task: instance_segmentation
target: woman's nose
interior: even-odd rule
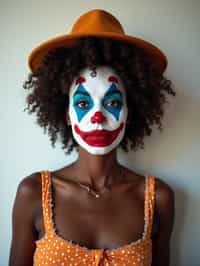
[[[102,123],[106,121],[106,117],[101,113],[103,112],[98,111],[96,112],[95,112],[93,116],[91,118],[91,123]]]

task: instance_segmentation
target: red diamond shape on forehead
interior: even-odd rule
[[[118,83],[118,79],[114,76],[109,76],[108,81],[111,82]]]
[[[76,85],[79,84],[80,84],[86,81],[87,80],[83,77],[79,77],[76,81]]]
[[[114,76],[109,76],[108,81],[111,82],[115,83],[119,83],[117,78]],[[83,77],[79,77],[76,81],[76,85],[79,84],[84,83],[82,82],[86,82],[86,79]]]

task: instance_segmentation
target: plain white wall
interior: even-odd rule
[[[160,134],[156,127],[151,137],[145,138],[145,150],[126,154],[119,152],[119,158],[122,163],[140,173],[148,173],[159,177],[171,185],[176,194],[176,216],[171,245],[171,265],[177,266],[200,265],[199,243],[200,212],[199,214],[200,190],[199,170],[200,144],[199,140],[200,132],[199,116],[200,112],[200,83],[199,79],[200,59],[199,53],[200,41],[200,1],[185,1],[145,0],[86,1],[77,0],[69,1],[29,1],[25,0],[11,1],[0,1],[0,27],[1,33],[0,48],[0,101],[1,143],[0,164],[2,184],[0,188],[1,219],[0,234],[0,266],[7,266],[11,235],[11,212],[17,186],[22,178],[36,171],[44,169],[53,170],[67,164],[76,158],[76,154],[66,157],[59,144],[53,150],[47,135],[43,135],[43,130],[37,126],[34,116],[30,116],[22,110],[25,108],[25,92],[22,85],[29,71],[27,64],[27,56],[35,46],[46,40],[69,32],[74,21],[83,13],[94,8],[101,8],[111,12],[120,20],[126,32],[130,35],[134,35],[146,39],[159,46],[167,55],[169,62],[168,68],[165,74],[173,83],[177,94],[175,98],[169,99],[171,104],[167,106],[163,122],[164,131]]]

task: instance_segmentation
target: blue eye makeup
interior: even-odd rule
[[[116,84],[112,83],[111,85],[104,96],[102,100],[102,105],[104,109],[114,116],[116,120],[119,120],[119,116],[123,105],[123,96],[121,92],[117,88]],[[77,89],[73,96],[73,106],[76,112],[79,123],[85,115],[94,107],[94,102],[92,98],[88,92],[81,83]]]
[[[73,106],[76,107],[83,109],[90,108],[91,104],[91,97],[79,94],[77,94],[76,96],[75,94]]]
[[[119,120],[120,111],[121,111],[123,104],[123,98],[122,94],[117,88],[115,84],[113,83],[106,94],[105,95],[103,101],[103,105],[105,109],[113,115],[116,119],[117,120]]]
[[[87,91],[85,89],[82,84],[80,84],[77,90],[73,96],[73,106],[75,109],[79,123],[85,115],[93,108],[94,104],[94,103],[91,97]]]
[[[103,104],[105,108],[106,106],[112,108],[121,108],[123,103],[122,98],[123,97],[119,94],[115,94],[113,95],[104,97]]]

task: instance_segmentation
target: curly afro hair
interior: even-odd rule
[[[39,68],[33,73],[29,73],[27,80],[23,83],[23,88],[30,90],[26,98],[27,107],[23,110],[28,110],[29,114],[35,112],[37,117],[37,123],[44,128],[44,132],[48,131],[53,148],[59,136],[63,145],[62,148],[66,150],[67,155],[78,145],[75,141],[72,134],[71,126],[66,124],[66,113],[68,108],[69,98],[68,99],[69,88],[73,80],[84,67],[92,67],[103,65],[111,66],[121,78],[124,83],[127,95],[128,117],[125,134],[120,144],[121,148],[126,152],[130,149],[144,148],[144,144],[143,140],[146,135],[150,136],[152,131],[152,125],[157,124],[160,131],[162,130],[161,120],[164,113],[164,103],[168,102],[165,93],[175,96],[176,94],[172,87],[172,83],[161,74],[159,74],[151,59],[147,56],[143,50],[131,44],[105,38],[85,37],[79,39],[77,46],[66,48],[60,48],[50,52],[45,56]]]

